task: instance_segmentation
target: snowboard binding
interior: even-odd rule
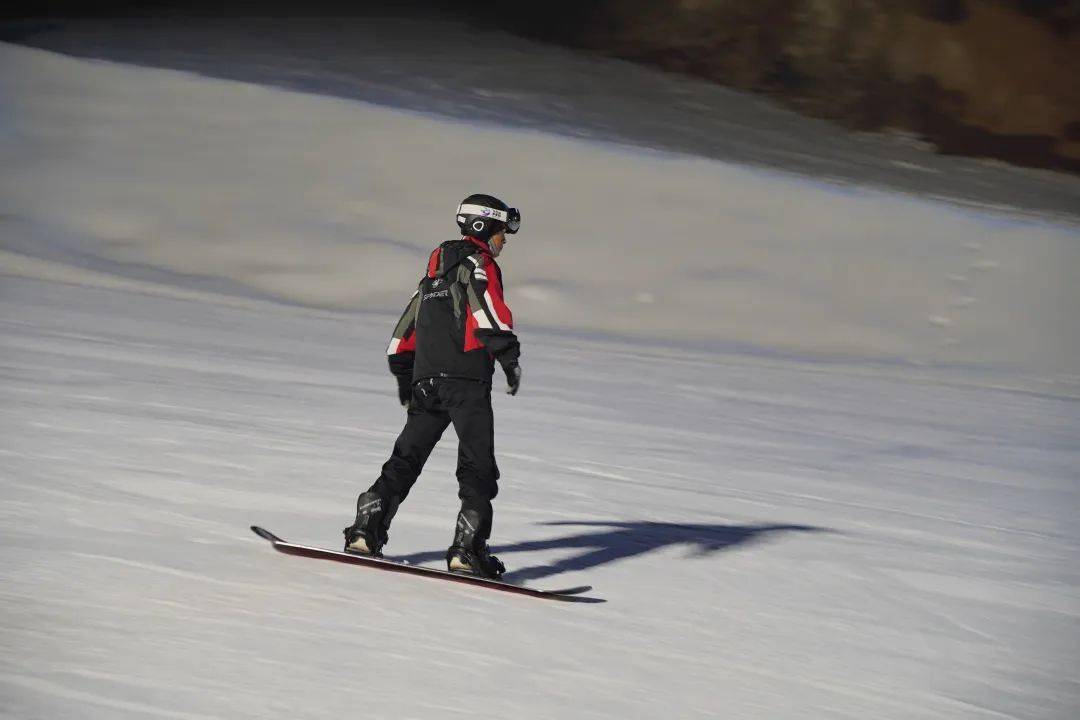
[[[490,530],[490,515],[485,519],[477,509],[462,509],[458,515],[453,543],[446,554],[448,572],[474,575],[485,578],[498,579],[506,572],[506,568],[498,558],[491,554],[487,544],[487,535]]]
[[[389,523],[396,511],[397,503],[386,501],[375,492],[367,491],[358,497],[356,518],[353,524],[343,530],[345,541],[344,552],[377,557],[382,557],[382,548],[388,540]]]
[[[473,575],[485,578],[498,580],[506,571],[504,564],[495,556],[491,554],[485,544],[481,551],[477,552],[464,547],[453,546],[447,550],[447,563],[448,571],[453,573]]]

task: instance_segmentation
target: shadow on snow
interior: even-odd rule
[[[566,572],[584,570],[677,545],[688,545],[691,558],[700,558],[732,547],[762,540],[767,536],[792,532],[827,532],[824,528],[801,525],[760,524],[756,525],[684,524],[656,522],[563,522],[545,523],[552,526],[588,528],[581,532],[561,537],[499,546],[493,549],[500,554],[576,548],[580,552],[551,564],[527,567],[507,573],[503,579],[514,583],[550,577]],[[440,560],[445,556],[443,552],[426,552],[398,558],[415,564]]]

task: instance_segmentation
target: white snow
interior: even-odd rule
[[[898,361],[1005,364],[1052,375],[1080,373],[1080,326],[1072,320],[1080,292],[1072,277],[1080,263],[1080,226],[992,215],[897,194],[828,184],[686,156],[652,153],[528,131],[478,126],[349,101],[152,69],[82,61],[32,49],[0,47],[0,91],[9,101],[3,194],[8,214],[2,250],[147,277],[147,268],[167,269],[227,287],[324,307],[399,312],[431,246],[456,232],[452,213],[463,196],[489,185],[523,209],[524,232],[512,240],[506,267],[520,317],[548,327],[765,347],[792,352]]]
[[[1066,220],[996,212],[703,159],[491,125],[233,81],[0,45],[0,560],[0,716],[15,718],[471,717],[524,718],[1074,718],[1080,710],[1080,552],[1080,424],[1076,269],[1080,231]],[[356,494],[374,479],[403,421],[382,349],[431,245],[450,236],[453,206],[476,187],[468,168],[487,168],[488,188],[521,205],[525,223],[501,259],[525,352],[523,393],[495,398],[502,486],[493,542],[518,579],[544,588],[589,583],[604,604],[556,604],[276,554],[246,528],[255,522],[293,541],[336,547]],[[445,439],[394,525],[390,553],[438,564],[456,512],[453,439]]]

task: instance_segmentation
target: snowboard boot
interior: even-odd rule
[[[453,544],[447,551],[447,564],[449,572],[474,575],[491,579],[499,579],[506,571],[505,567],[499,559],[490,553],[486,539],[479,530],[482,526],[480,513],[475,510],[462,510],[458,515]]]
[[[388,540],[388,528],[397,508],[397,502],[384,500],[378,493],[367,491],[358,496],[356,518],[353,524],[343,530],[345,541],[344,552],[381,557],[382,548]]]

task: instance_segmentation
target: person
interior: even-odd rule
[[[399,399],[407,409],[407,420],[377,481],[358,497],[354,524],[344,529],[346,552],[379,556],[388,539],[390,524],[446,428],[452,423],[459,441],[456,473],[461,503],[452,540],[446,556],[448,570],[498,579],[506,569],[488,547],[493,517],[492,501],[498,492],[499,471],[494,454],[494,424],[490,390],[496,361],[504,371],[509,395],[516,395],[521,385],[520,344],[513,330],[513,317],[504,297],[502,273],[495,259],[505,248],[507,235],[518,232],[521,212],[489,194],[473,194],[459,204],[456,220],[463,237],[443,243],[431,253],[425,274],[395,328],[388,349],[389,366],[398,383]]]

